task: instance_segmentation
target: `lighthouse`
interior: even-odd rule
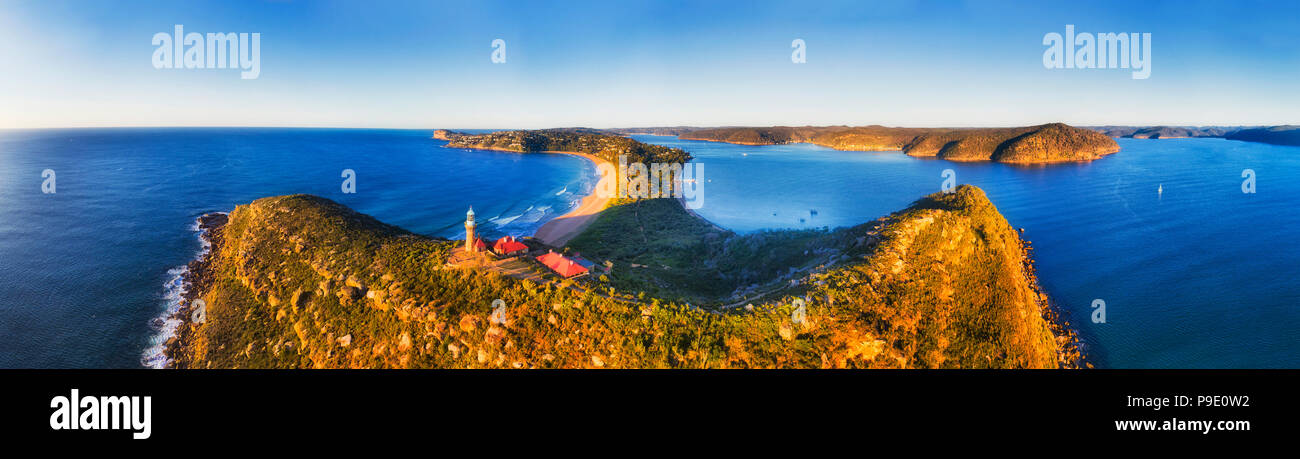
[[[475,215],[471,205],[467,213],[467,218],[465,222],[466,237],[465,242],[465,252],[474,252],[475,230],[475,220],[474,222]]]

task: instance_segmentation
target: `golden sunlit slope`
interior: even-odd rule
[[[934,157],[957,161],[994,161],[1012,163],[1043,163],[1092,160],[1119,151],[1118,144],[1106,135],[1091,130],[1072,127],[1060,122],[1036,126],[1009,128],[902,128],[875,126],[852,127],[844,126],[816,127],[738,127],[699,129],[680,135],[683,139],[716,141],[741,144],[760,145],[795,143],[811,143],[840,150],[861,151],[889,151],[900,150],[911,156]]]
[[[980,190],[964,185],[951,194],[934,194],[879,222],[790,240],[792,244],[834,246],[844,255],[747,307],[716,312],[626,289],[609,290],[608,280],[559,281],[543,284],[503,276],[493,271],[449,266],[446,262],[459,243],[422,237],[380,222],[328,200],[305,195],[265,198],[236,208],[225,225],[212,231],[214,247],[210,257],[195,266],[191,299],[204,299],[208,318],[200,325],[187,320],[168,350],[176,368],[768,368],[1058,367],[1067,339],[1054,337],[1044,300],[1035,290],[1020,239]],[[659,203],[645,210],[647,216],[685,211]],[[493,299],[506,303],[502,320],[491,320]],[[803,251],[788,251],[772,263],[785,263]],[[716,254],[724,269],[730,265],[726,254]],[[628,267],[615,261],[615,278]],[[804,309],[796,313],[795,298],[805,300]]]

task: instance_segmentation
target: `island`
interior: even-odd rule
[[[926,195],[904,210],[856,226],[838,229],[771,231],[739,236],[697,217],[672,198],[615,201],[565,247],[530,238],[508,239],[491,246],[421,236],[366,216],[325,198],[305,195],[266,197],[237,207],[227,215],[202,219],[210,250],[191,265],[178,335],[166,344],[170,368],[1069,368],[1085,366],[1076,337],[1037,285],[1027,245],[980,189],[963,184],[951,192]],[[526,135],[516,149],[555,147],[531,145]],[[586,260],[582,270],[558,260]]]
[[[1094,160],[1119,151],[1119,146],[1113,139],[1092,130],[1078,128],[1059,123],[1051,123],[1043,125],[1012,128],[910,128],[875,126],[854,127],[846,126],[812,127],[733,127],[700,129],[680,134],[681,139],[714,141],[752,145],[810,143],[840,150],[857,151],[902,151],[910,156],[938,158],[955,161],[990,161],[1021,164],[1037,164]]]
[[[602,130],[583,128],[570,128],[566,129],[520,130],[501,131],[482,134],[469,134],[446,130],[436,130],[433,135],[433,139],[448,140],[446,147],[491,150],[524,153],[540,152],[563,153],[578,153],[590,155],[611,163],[618,163],[620,155],[625,155],[628,162],[659,163],[685,163],[693,159],[689,153],[681,149],[643,143],[624,136],[614,135]]]

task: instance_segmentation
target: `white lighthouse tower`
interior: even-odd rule
[[[465,247],[466,252],[474,252],[475,230],[475,214],[471,206],[467,213],[467,219],[465,223],[466,234]]]

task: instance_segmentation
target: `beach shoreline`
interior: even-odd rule
[[[612,197],[608,196],[600,196],[599,190],[607,188],[614,177],[609,174],[602,174],[591,193],[583,197],[579,206],[564,214],[551,219],[538,228],[533,237],[538,240],[549,245],[560,247],[581,232],[594,221],[601,211],[607,207]],[[608,164],[611,169],[615,166],[604,159],[587,153],[558,151],[544,151],[540,153],[560,154],[577,156],[587,159],[597,166],[598,174],[601,164]]]
[[[612,197],[598,197],[598,190],[609,186],[614,177],[602,175],[590,194],[583,197],[579,206],[562,215],[553,218],[545,223],[534,232],[533,238],[552,246],[561,247],[592,223],[597,215],[607,207]],[[474,146],[458,146],[449,148],[460,148],[474,150],[496,151],[522,154],[541,153],[577,156],[587,159],[597,166],[598,172],[601,164],[608,164],[611,169],[615,167],[612,163],[594,155],[586,153],[569,151],[546,151],[526,152],[497,148]]]

